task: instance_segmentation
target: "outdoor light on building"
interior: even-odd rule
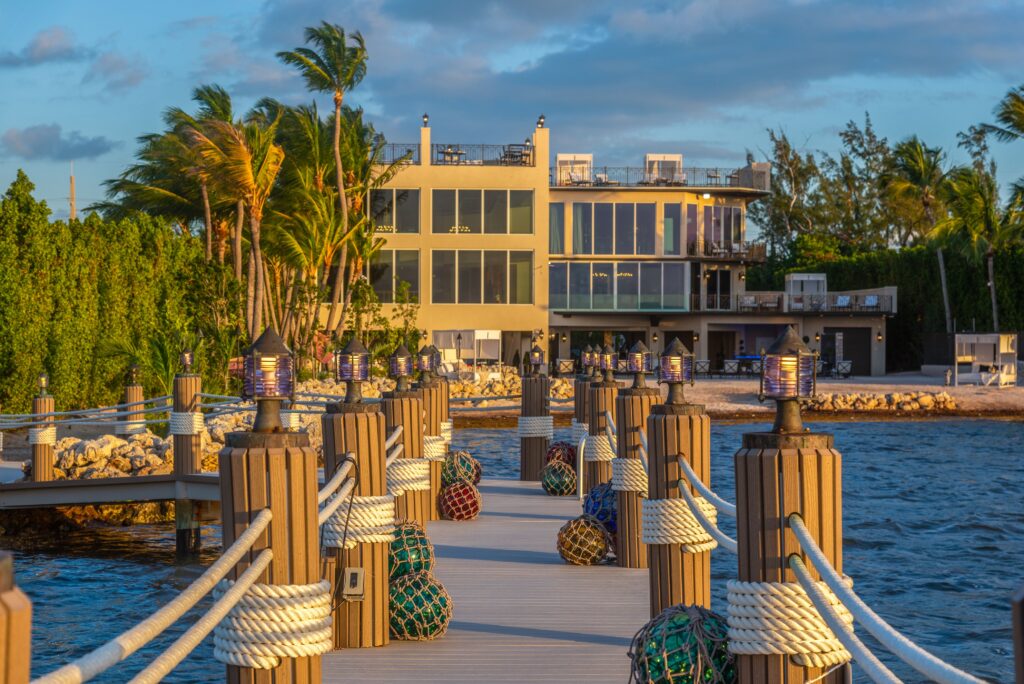
[[[740,270],[738,276],[740,281],[745,281],[746,277],[745,272],[745,270]]]
[[[362,403],[362,383],[369,379],[369,353],[363,344],[358,339],[352,338],[344,349],[336,352],[336,380],[346,383],[346,393],[344,402],[348,404]]]
[[[810,351],[799,337],[792,326],[787,326],[786,330],[761,356],[762,365],[759,398],[762,402],[766,398],[775,399],[777,406],[775,423],[772,431],[776,433],[794,433],[803,431],[799,402],[800,398],[809,398],[814,395],[816,383],[816,365],[817,353]]]
[[[706,200],[710,199],[711,197],[710,193],[705,192],[705,193],[702,194],[702,198]]]
[[[280,403],[292,396],[294,386],[293,361],[291,352],[273,328],[267,328],[246,352],[243,365],[243,398],[254,400],[256,404],[256,414],[252,431],[260,433],[283,431],[280,416]]]
[[[48,391],[49,379],[47,373],[43,372],[38,377],[39,396],[46,396]]]
[[[540,368],[544,361],[544,357],[543,350],[538,346],[534,344],[529,353],[529,362],[532,368],[532,375],[536,376],[540,374]]]
[[[412,356],[404,344],[400,344],[389,358],[389,373],[392,378],[396,380],[396,391],[403,392],[409,390],[409,378],[412,374],[413,370],[412,365]]]
[[[816,332],[814,336],[815,343],[819,343],[821,340],[821,334],[820,332]]]
[[[546,118],[544,114],[541,114],[538,119],[537,122],[537,128],[544,128],[545,124]]]
[[[131,385],[135,385],[139,384],[139,378],[140,370],[138,364],[133,364],[128,368],[127,379],[127,383]]]
[[[652,343],[656,344],[659,340],[658,332],[654,332],[652,335]]]
[[[876,334],[876,341],[880,344],[883,340],[883,335],[880,329]]]
[[[604,373],[603,381],[606,383],[614,383],[614,374],[616,367],[616,355],[612,346],[608,343],[601,351],[599,355],[599,360],[600,368]]]
[[[563,332],[561,335],[560,340],[563,344],[567,342],[567,335]]]
[[[423,113],[422,119],[423,127],[428,127],[429,123],[429,117],[427,113]]]
[[[627,371],[633,374],[633,388],[638,389],[646,386],[644,375],[652,369],[652,358],[648,349],[641,341],[637,341],[629,351],[626,358],[627,367]]]
[[[527,148],[530,148],[532,145],[532,139],[528,137],[524,141]]]
[[[683,384],[688,383],[692,385],[694,381],[694,356],[678,338],[673,338],[660,357],[658,376],[660,382],[669,385],[669,391],[665,404],[678,405],[685,403]]]
[[[180,355],[179,359],[185,374],[191,374],[194,361],[194,352],[190,349],[185,349]]]
[[[417,368],[420,373],[419,383],[423,384],[429,384],[432,380],[434,368],[434,356],[429,346],[424,345],[417,354]]]
[[[697,332],[694,332],[693,337],[694,343],[699,342],[700,338],[700,334],[698,330]]]

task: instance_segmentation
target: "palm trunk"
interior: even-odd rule
[[[224,263],[226,251],[227,237],[228,232],[226,219],[222,219],[217,222],[218,228],[216,232],[216,254],[219,265],[223,265]]]
[[[256,281],[254,261],[250,253],[247,266],[246,291],[246,320],[247,330],[250,335],[250,341],[255,341],[255,337],[252,336],[253,328],[253,319],[255,292],[255,283]]]
[[[994,269],[994,254],[990,251],[987,256],[988,275],[991,303],[993,326],[993,332],[1000,332],[996,291],[996,287]]]
[[[947,334],[953,333],[953,327],[951,310],[944,257],[943,251],[941,247],[937,247],[936,253],[939,266],[942,299],[943,301]]]
[[[330,304],[326,329],[332,332],[337,329],[343,324],[344,318],[344,309],[338,306],[342,298],[342,292],[348,288],[344,288],[347,259],[347,245],[343,245],[340,250],[339,263],[331,289]],[[339,319],[339,312],[341,315]]]
[[[200,187],[204,214],[205,236],[205,257],[208,262],[212,259],[213,232],[212,215],[207,186],[205,182],[201,182]]]
[[[348,218],[348,204],[344,184],[344,172],[340,152],[340,143],[342,100],[342,94],[339,90],[334,93],[335,115],[333,138],[333,148],[336,170],[336,181],[341,212],[342,235],[347,234],[349,225]],[[338,317],[337,304],[341,298],[340,288],[343,282],[347,253],[347,249],[342,246],[340,258],[339,269],[332,288],[331,306],[329,311],[327,329],[334,330],[343,322],[344,308],[340,321]]]
[[[233,261],[235,278],[240,281],[242,278],[242,264],[243,260],[242,249],[242,235],[244,222],[245,210],[244,200],[239,199],[237,203],[236,212],[236,222],[232,241]]]
[[[255,278],[253,304],[253,315],[251,332],[253,340],[259,335],[263,327],[263,308],[265,283],[260,240],[260,220],[250,212],[251,252],[251,258],[255,264]]]

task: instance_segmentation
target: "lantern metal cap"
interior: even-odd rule
[[[797,334],[793,326],[787,326],[787,328],[771,345],[765,352],[766,354],[777,355],[786,355],[809,354],[810,350]]]
[[[649,349],[644,344],[642,341],[637,341],[629,350],[630,353],[648,353]]]
[[[411,358],[411,355],[405,344],[400,344],[394,351],[390,356],[390,358]]]
[[[678,337],[674,337],[665,348],[662,353],[663,356],[675,356],[689,354],[692,352],[680,341]]]
[[[290,355],[291,351],[286,345],[283,340],[272,326],[269,326],[250,347],[246,353],[258,352],[261,354],[285,354]]]
[[[368,354],[368,351],[358,338],[353,337],[348,343],[342,351],[342,353],[349,354]]]
[[[531,354],[533,354],[538,353],[543,354],[543,350],[539,347],[540,346],[535,344],[531,349]]]
[[[418,355],[420,356],[432,354],[431,346],[425,345],[419,350]]]

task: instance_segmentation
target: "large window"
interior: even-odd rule
[[[432,286],[431,301],[436,304],[529,304],[533,302],[533,253],[528,251],[484,250],[434,250],[432,254]]]
[[[395,301],[399,285],[404,282],[408,285],[408,296],[418,298],[419,294],[419,250],[393,250],[383,249],[376,253],[369,262],[367,275],[379,301],[383,303],[391,303]]]
[[[615,277],[614,265],[609,263],[596,263],[592,265],[592,308],[597,309],[614,309],[614,284]]]
[[[639,277],[637,262],[621,262],[616,265],[616,276],[617,308],[624,309],[638,309]]]
[[[593,208],[594,222],[593,236],[594,254],[610,255],[614,253],[613,242],[614,221],[613,216],[613,205],[609,203],[595,203]]]
[[[420,191],[416,189],[396,189],[386,188],[371,191],[370,200],[371,219],[377,232],[386,233],[419,233],[419,205]]]
[[[698,205],[694,204],[686,204],[686,245],[695,245],[698,241],[699,232],[698,231]]]
[[[662,308],[667,309],[683,309],[687,308],[685,293],[686,275],[685,277],[686,266],[685,262],[665,262],[663,266],[663,293]]]
[[[506,191],[490,190],[484,191],[484,233],[497,233],[502,234],[508,232],[508,195]]]
[[[551,262],[549,265],[549,308],[553,310],[561,310],[568,307],[567,284],[568,270],[568,266],[567,262]]]
[[[615,253],[621,255],[633,254],[635,246],[635,224],[634,219],[635,205],[631,203],[617,203],[615,206]]]
[[[456,190],[433,190],[432,233],[454,233],[533,234],[533,190],[492,190],[460,189]]]
[[[656,205],[652,203],[580,203],[573,203],[573,254],[622,255],[648,254],[653,255],[656,251]]]
[[[458,190],[457,195],[458,203],[458,233],[480,233],[482,224],[482,190]]]
[[[432,233],[455,233],[458,227],[456,208],[456,190],[434,190],[432,194]]]
[[[638,203],[636,206],[636,254],[645,255],[655,255],[656,218],[656,205],[653,203]]]
[[[573,254],[593,254],[592,241],[592,217],[593,207],[591,203],[573,203],[573,219],[572,223],[573,239]]]
[[[665,255],[680,255],[680,241],[682,210],[682,206],[677,203],[666,203],[664,206],[664,225],[663,229],[664,237],[664,242],[663,247]]]
[[[509,190],[509,232],[513,234],[533,234],[533,190]]]
[[[591,307],[590,300],[590,263],[570,263],[569,278],[569,307],[572,309],[588,309]]]
[[[565,254],[565,233],[564,228],[565,208],[564,203],[549,203],[549,254]]]
[[[642,311],[666,310],[673,311],[685,311],[690,309],[688,293],[690,288],[687,275],[691,264],[682,261],[648,262],[573,262],[553,262],[549,267],[549,302],[551,310]]]

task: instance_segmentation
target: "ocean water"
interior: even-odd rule
[[[813,426],[835,434],[836,447],[843,455],[844,568],[860,596],[897,629],[945,660],[993,682],[1013,679],[1009,595],[1024,582],[1024,425],[1010,421],[949,420],[943,421],[830,423]],[[17,582],[34,601],[33,673],[38,676],[84,653],[142,619],[186,587],[219,554],[219,531],[215,525],[204,528],[204,552],[198,563],[175,564],[171,526],[141,527],[84,531],[59,540],[38,539],[23,543],[16,553]],[[469,429],[455,431],[452,448],[466,448],[483,462],[485,477],[518,477],[518,442],[514,429]],[[764,426],[715,424],[712,429],[712,487],[728,500],[735,500],[732,458],[744,432]],[[124,682],[181,634],[208,605],[208,599],[153,643],[98,681]],[[223,668],[213,660],[209,639],[166,680],[174,682],[222,681]],[[725,605],[725,581],[735,576],[735,557],[721,550],[711,555],[716,608]],[[906,682],[922,681],[921,676],[899,663],[860,628],[858,634]],[[735,536],[731,519],[721,518],[722,530]],[[559,429],[555,439],[568,439],[568,429]]]

